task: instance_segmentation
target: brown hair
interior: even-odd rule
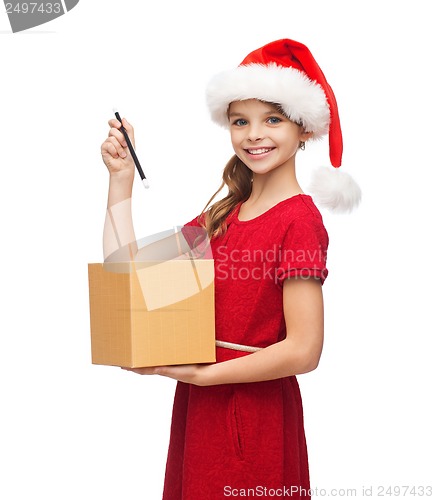
[[[227,228],[225,221],[227,217],[237,204],[247,200],[251,194],[253,173],[235,154],[228,162],[223,171],[223,180],[221,185],[208,202],[201,214],[200,219],[207,232],[209,238],[223,234]],[[208,207],[225,185],[228,187],[228,194],[222,199],[216,202],[207,210]]]

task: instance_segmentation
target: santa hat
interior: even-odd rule
[[[361,197],[360,188],[349,175],[340,171],[343,147],[340,123],[336,99],[332,90],[319,66],[306,46],[290,39],[282,39],[270,43],[250,53],[237,68],[220,73],[213,77],[209,83],[206,92],[208,106],[213,120],[220,125],[228,127],[229,123],[227,112],[231,102],[255,98],[261,100],[279,104],[286,116],[293,121],[302,125],[306,132],[312,132],[312,137],[317,139],[329,133],[329,148],[330,162],[334,168],[321,167],[314,175],[310,191],[318,204],[338,212],[350,211],[359,204]]]

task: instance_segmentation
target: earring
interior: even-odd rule
[[[299,147],[303,152],[305,149],[305,142],[301,141],[299,145]]]

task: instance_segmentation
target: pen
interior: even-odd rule
[[[120,130],[123,134],[127,143],[128,147],[130,151],[135,164],[145,188],[149,188],[149,183],[143,171],[132,144],[130,139],[125,128],[124,128],[122,124],[122,120],[118,111],[116,108],[113,108],[113,111],[117,119],[121,124]]]

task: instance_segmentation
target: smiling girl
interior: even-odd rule
[[[323,346],[324,320],[322,286],[327,276],[326,260],[328,236],[320,214],[311,196],[304,193],[297,180],[295,166],[296,153],[309,140],[329,133],[331,163],[337,169],[327,172],[334,187],[333,193],[321,174],[317,198],[336,210],[349,210],[360,201],[360,191],[348,176],[338,172],[342,151],[342,140],[335,98],[331,89],[307,47],[297,42],[286,39],[273,42],[249,54],[239,67],[215,76],[207,88],[207,98],[212,117],[216,122],[229,128],[235,154],[224,168],[222,185],[202,213],[186,225],[206,227],[215,261],[216,364],[132,369],[139,374],[157,374],[177,380],[163,498],[167,500],[213,500],[255,491],[267,498],[289,490],[293,499],[310,497],[309,471],[301,398],[296,376],[313,370],[318,366]],[[110,173],[109,208],[131,197],[134,167],[117,120],[111,120],[109,136],[102,146],[102,155]],[[123,123],[130,137],[135,138],[133,127],[124,118]],[[214,198],[225,185],[228,195],[213,203]],[[126,217],[127,231],[132,232],[132,221]]]

